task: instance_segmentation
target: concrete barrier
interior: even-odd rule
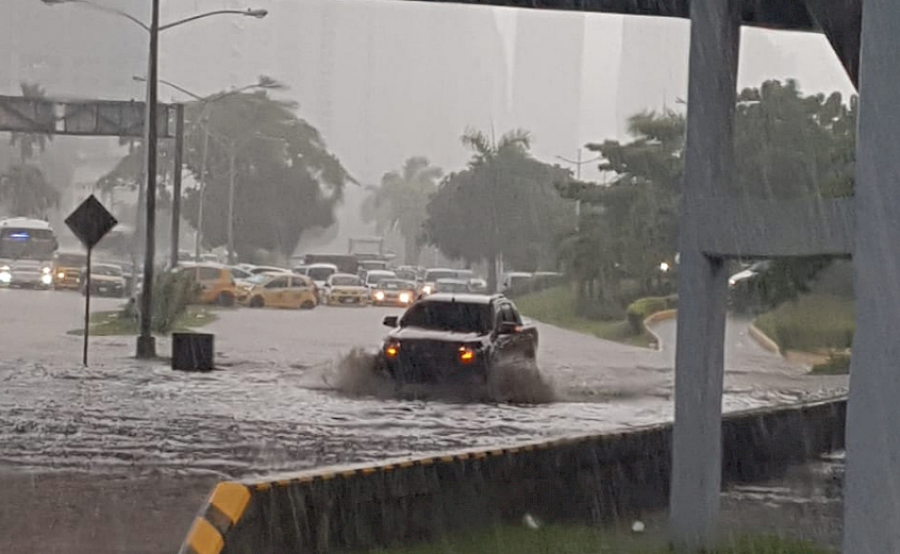
[[[489,450],[459,452],[437,457],[397,460],[381,464],[342,467],[219,484],[197,518],[181,550],[182,554],[301,554],[371,548],[431,540],[462,530],[470,531],[500,523],[518,521],[528,512],[546,521],[605,522],[666,508],[670,473],[671,427],[670,423],[616,433],[574,437]],[[730,414],[723,421],[723,478],[725,483],[754,481],[778,475],[790,465],[843,447],[846,399],[831,401]]]

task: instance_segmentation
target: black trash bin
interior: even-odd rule
[[[210,371],[214,369],[214,335],[205,333],[172,333],[172,369],[183,371]]]

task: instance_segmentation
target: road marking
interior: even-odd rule
[[[224,547],[224,539],[217,529],[210,523],[206,520],[202,518],[197,518],[194,523],[189,534],[188,540],[188,544],[193,551],[197,554],[219,554]]]
[[[248,488],[244,485],[232,482],[224,482],[217,485],[213,492],[209,503],[229,519],[232,525],[238,522],[250,501],[251,494]]]

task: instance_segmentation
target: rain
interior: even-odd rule
[[[852,346],[883,366],[888,332],[855,339],[855,327],[885,316],[856,313],[875,281],[891,307],[894,287],[863,271],[850,254],[870,228],[851,221],[855,186],[874,177],[855,160],[866,144],[858,128],[877,119],[856,91],[860,74],[812,0],[793,10],[745,9],[732,100],[688,105],[707,92],[691,80],[692,27],[688,11],[627,2],[605,14],[563,6],[374,0],[160,0],[157,63],[149,49],[154,0],[3,0],[0,10],[0,341],[0,552],[82,554],[305,552],[664,552],[671,548],[727,553],[877,552],[890,538],[858,539],[873,526],[843,504],[859,509],[875,477],[853,477],[853,459],[876,469],[889,451],[866,455],[877,433],[860,437],[846,467],[844,433],[870,396],[848,403]],[[110,232],[89,249],[69,216],[92,194],[116,220]],[[156,140],[148,140],[146,99],[158,98]],[[710,68],[729,56],[699,56]],[[699,190],[718,178],[712,199]]]

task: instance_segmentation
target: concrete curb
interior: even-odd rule
[[[356,464],[219,483],[200,511],[179,554],[244,554],[302,552],[321,554],[432,540],[457,531],[521,520],[523,511],[562,520],[590,518],[597,521],[664,508],[668,500],[671,456],[671,422],[599,433],[582,434],[500,448],[463,450],[430,457],[397,459],[374,464]],[[723,421],[723,483],[766,480],[784,467],[843,447],[846,397],[815,402],[766,407],[725,414]]]
[[[749,334],[763,349],[781,356],[785,356],[779,345],[756,326],[754,322],[751,322],[748,328]]]
[[[677,309],[671,309],[654,313],[647,317],[643,322],[644,329],[653,337],[656,343],[656,350],[661,351],[663,347],[663,343],[661,337],[651,329],[651,325],[659,322],[675,318],[677,315]]]

